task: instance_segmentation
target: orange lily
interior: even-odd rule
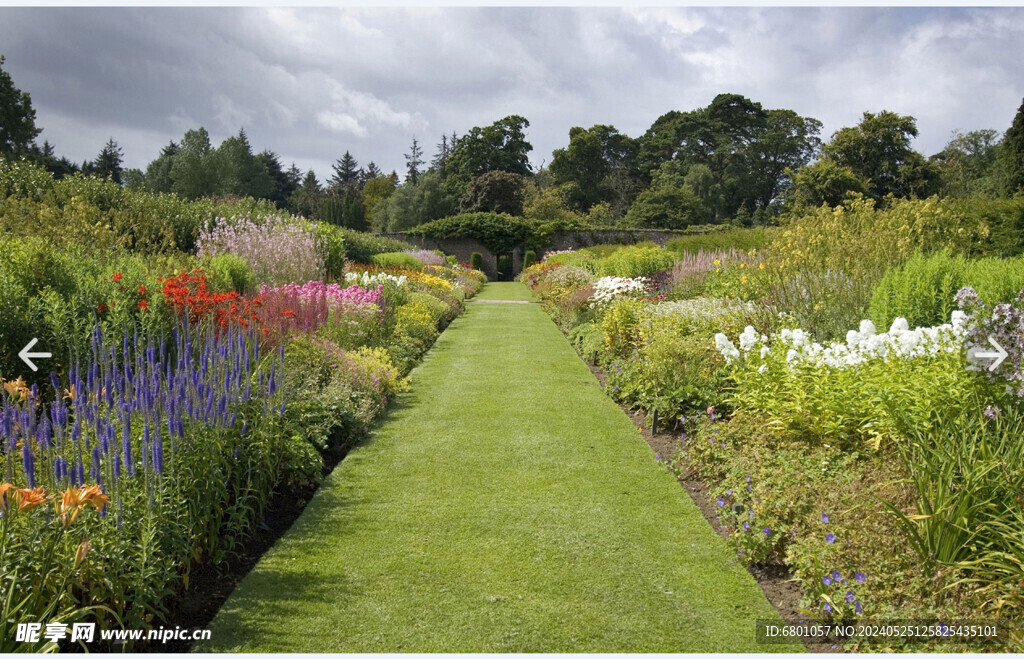
[[[48,499],[45,488],[40,487],[32,489],[26,488],[18,488],[10,483],[5,483],[0,486],[0,509],[6,511],[13,503],[17,512],[27,512],[45,503]]]
[[[70,485],[63,494],[58,507],[59,518],[65,527],[75,522],[85,506],[92,504],[97,510],[101,510],[108,500],[107,496],[103,493],[98,485],[86,486],[77,489]]]

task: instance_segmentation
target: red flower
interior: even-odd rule
[[[122,273],[118,272],[119,273],[115,273],[112,277],[113,282],[120,282],[122,279]]]
[[[144,285],[140,285],[138,289],[138,291],[141,295],[145,295],[146,293],[146,286]]]
[[[107,311],[107,307],[105,303],[101,302],[98,306],[97,313],[99,314],[103,314]]]
[[[148,306],[148,302],[145,300],[141,300],[137,303],[138,309],[143,310],[145,310]]]

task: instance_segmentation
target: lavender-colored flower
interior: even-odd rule
[[[856,600],[855,605],[855,610],[857,614],[861,615],[863,614],[863,610],[860,602]]]
[[[831,533],[827,533],[825,537],[827,543],[832,544],[836,541],[836,536]]]
[[[766,527],[763,529],[763,533],[767,536],[770,536],[772,532],[772,531],[770,528]]]
[[[823,607],[826,612],[831,612],[832,609],[829,603],[826,602]]]
[[[831,574],[832,574],[832,578],[836,581],[838,581],[842,580],[842,578],[841,573],[837,570],[833,570]]]
[[[833,582],[832,581],[831,577],[828,575],[824,575],[826,576],[823,576],[822,580],[825,586],[831,586]]]
[[[750,523],[748,522],[744,522],[743,525],[743,529],[745,530],[749,530],[750,526]]]
[[[864,573],[860,572],[856,572],[855,575],[855,580],[860,583],[864,583],[866,580],[866,576]]]
[[[724,507],[725,503],[724,499],[722,498],[718,498],[717,501],[719,507]]]
[[[994,406],[990,405],[986,407],[983,413],[986,417],[993,420],[1002,412],[1001,408]]]
[[[826,524],[828,524],[830,520],[828,515],[826,513],[822,513],[821,517],[821,521]]]
[[[855,594],[851,591],[847,591],[845,597],[845,598],[848,603],[852,603],[856,600]]]

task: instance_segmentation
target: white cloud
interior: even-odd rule
[[[344,134],[346,133],[360,137],[366,136],[367,130],[356,118],[348,114],[342,112],[326,111],[320,111],[316,116],[318,122],[326,128],[335,132]]]

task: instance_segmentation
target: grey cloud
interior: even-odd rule
[[[786,107],[824,121],[824,135],[857,121],[863,111],[890,109],[918,117],[921,134],[916,146],[927,154],[940,150],[953,129],[1007,128],[1024,92],[1024,64],[1016,54],[1024,33],[1021,9],[827,8],[693,9],[451,8],[447,9],[129,8],[0,8],[0,49],[17,84],[31,93],[46,137],[63,153],[78,161],[95,156],[109,135],[123,144],[129,166],[144,167],[167,141],[179,138],[186,128],[204,125],[218,142],[244,126],[252,142],[325,177],[331,162],[348,149],[363,163],[373,160],[385,169],[404,169],[403,155],[415,134],[430,156],[442,133],[462,132],[515,112],[529,118],[534,162],[550,161],[551,151],[565,144],[570,126],[608,123],[637,136],[665,111],[705,106],[718,92],[740,92],[769,107]]]

